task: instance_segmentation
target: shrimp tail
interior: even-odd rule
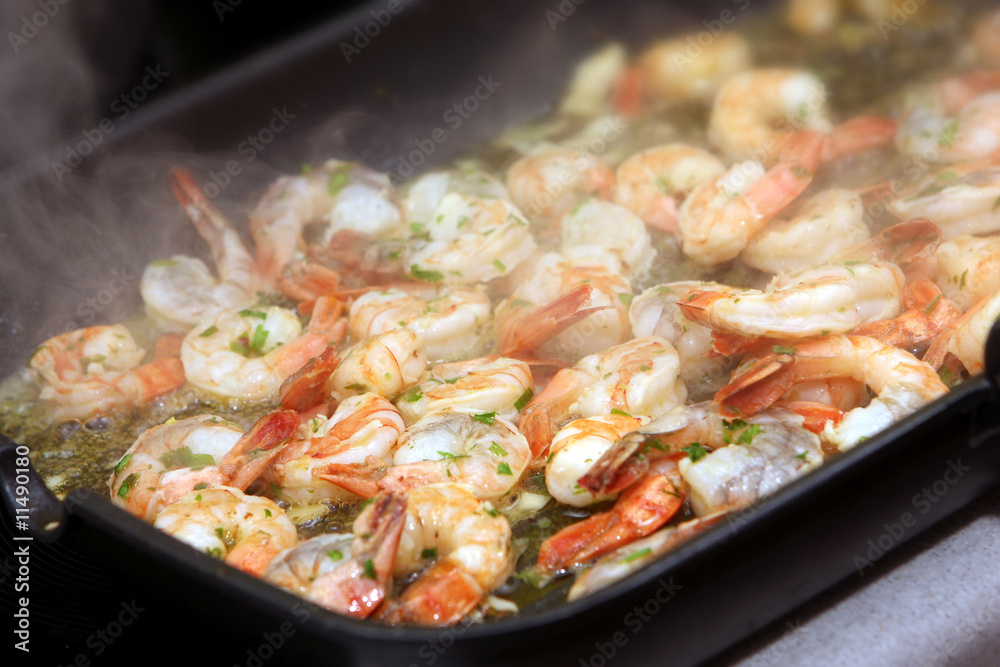
[[[834,127],[828,135],[823,149],[822,160],[827,162],[865,151],[891,145],[896,136],[898,125],[893,119],[877,116],[864,116],[851,119]]]
[[[271,413],[259,419],[237,442],[219,463],[219,470],[230,479],[229,486],[244,490],[259,477],[296,433],[300,423],[300,416],[293,410],[285,410]]]
[[[680,482],[676,464],[673,460],[662,460],[641,480],[622,494],[610,511],[593,515],[558,532],[543,543],[535,569],[546,576],[565,569],[578,567],[635,540],[648,535],[662,526],[673,517],[683,504],[685,495],[672,480]]]
[[[346,490],[362,498],[371,498],[377,495],[380,491],[379,483],[386,474],[387,464],[376,457],[370,455],[364,463],[345,464],[341,463],[330,463],[316,468],[314,475],[319,478]]]
[[[774,404],[774,407],[787,409],[803,417],[803,427],[816,434],[821,434],[829,422],[835,427],[842,420],[845,413],[838,408],[814,401],[779,401]]]
[[[427,570],[396,599],[386,601],[379,610],[378,621],[391,625],[448,626],[458,622],[474,609],[485,593],[476,578],[466,572],[455,562],[443,559],[437,561]]]
[[[335,270],[316,263],[305,261],[294,261],[281,273],[276,284],[283,295],[300,303],[299,308],[300,312],[311,313],[319,297],[332,295],[337,293],[341,285],[340,274]]]
[[[280,403],[282,407],[300,412],[304,412],[324,401],[326,397],[324,389],[326,383],[341,361],[333,345],[326,348],[321,355],[310,360],[307,364],[287,378],[282,384],[279,390]]]
[[[580,486],[595,495],[613,493],[629,486],[646,474],[649,468],[649,459],[644,456],[638,456],[649,439],[647,435],[637,432],[633,432],[626,435],[608,449],[578,482]]]
[[[518,318],[501,332],[499,342],[501,354],[506,356],[513,353],[536,349],[545,342],[571,326],[597,312],[611,308],[609,306],[585,307],[590,301],[592,289],[589,285],[581,285],[564,294],[550,304],[532,312],[526,318]]]

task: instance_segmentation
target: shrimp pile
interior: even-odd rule
[[[124,443],[107,485],[113,503],[197,549],[334,612],[379,623],[441,626],[516,613],[519,590],[575,575],[572,600],[604,587],[852,448],[861,447],[983,368],[985,340],[1000,310],[1000,69],[981,27],[957,66],[914,82],[859,112],[843,110],[835,88],[807,64],[778,68],[755,64],[760,47],[733,26],[690,63],[683,37],[657,43],[641,54],[613,44],[582,64],[542,142],[503,139],[494,147],[505,159],[470,158],[398,185],[364,165],[334,159],[297,175],[283,176],[246,207],[248,220],[227,220],[180,169],[170,179],[182,209],[205,240],[216,274],[201,260],[177,255],[151,264],[142,281],[150,356],[123,324],[96,326],[50,338],[31,357],[28,369],[53,425],[153,413],[161,420]],[[847,7],[831,1],[789,3],[788,29],[836,45],[834,26]],[[597,124],[611,116],[628,119],[630,137],[600,145],[583,141]],[[693,110],[700,125],[692,132],[663,124]],[[884,16],[884,3],[857,3],[857,20]]]

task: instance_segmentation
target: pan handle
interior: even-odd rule
[[[28,457],[28,447],[17,444],[0,434],[0,493],[17,530],[13,532],[16,537],[22,534],[46,543],[55,541],[62,534],[68,515],[66,507],[48,488],[34,469]]]

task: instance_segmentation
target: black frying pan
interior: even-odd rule
[[[17,515],[17,487],[31,488],[30,534],[94,556],[131,580],[213,625],[230,626],[247,636],[251,648],[278,631],[282,637],[274,662],[291,662],[292,656],[349,664],[601,665],[611,656],[623,664],[692,664],[714,654],[858,570],[858,557],[879,560],[869,545],[908,514],[914,518],[885,545],[890,550],[979,496],[1000,480],[997,395],[1000,349],[995,334],[988,345],[987,370],[930,406],[675,551],[629,579],[574,604],[528,606],[515,618],[480,626],[442,630],[382,627],[336,616],[221,564],[118,510],[100,495],[79,489],[59,503],[31,471],[17,479],[17,449],[11,442],[0,445],[0,479],[10,516]],[[697,26],[735,3],[719,2],[693,9],[635,3],[563,3],[550,8],[523,1],[474,8],[459,2],[415,3],[398,15],[348,64],[342,48],[371,17],[367,8],[148,110],[142,122],[126,127],[105,145],[121,157],[164,145],[163,135],[182,136],[187,147],[216,154],[204,171],[218,174],[230,160],[245,160],[238,147],[279,109],[297,117],[259,156],[281,170],[296,171],[300,163],[335,152],[390,172],[397,170],[399,157],[441,125],[442,112],[482,76],[491,74],[513,94],[496,97],[434,149],[427,162],[441,162],[509,125],[542,111],[557,97],[572,66],[588,49],[616,37],[638,44],[665,33]],[[67,325],[46,302],[76,304],[95,292],[81,268],[91,262],[72,226],[83,222],[67,214],[61,234],[46,239],[59,259],[36,261],[38,242],[29,230],[14,230],[5,244],[3,320],[16,326],[2,331],[0,369],[5,374],[22,364],[33,345]],[[44,162],[9,176],[8,195],[50,198],[58,210],[60,193],[75,183],[52,183]],[[135,239],[138,251],[128,258],[135,270],[166,252],[139,243],[162,221],[113,218],[107,224],[119,247]],[[926,512],[915,511],[913,496],[957,466],[961,474]],[[262,185],[272,173],[248,167],[233,178],[233,199]],[[30,271],[39,277],[35,293],[10,290],[12,271]],[[112,319],[137,304],[132,295],[100,315]],[[164,179],[169,161],[155,162],[141,177]],[[79,178],[101,173],[96,157],[79,171]],[[83,244],[101,259],[107,244]],[[338,131],[320,132],[333,113]],[[564,5],[563,22],[545,14]],[[179,237],[170,251],[183,251],[183,233]]]

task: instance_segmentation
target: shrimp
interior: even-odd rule
[[[949,351],[959,359],[971,375],[982,372],[985,368],[985,347],[987,338],[994,324],[1000,315],[1000,295],[994,294],[983,299],[957,324],[948,346]]]
[[[745,363],[729,386],[718,393],[715,400],[730,414],[750,415],[771,404],[794,385],[807,380],[841,377],[851,378],[867,385],[876,396],[868,405],[851,409],[837,425],[827,422],[823,429],[822,438],[842,450],[849,449],[947,392],[947,388],[930,365],[919,360],[908,352],[869,337],[835,335],[815,340],[799,342]]]
[[[251,215],[251,231],[256,243],[257,257],[261,270],[274,283],[293,258],[296,250],[303,244],[303,233],[309,224],[322,222],[327,226],[320,242],[325,245],[337,231],[351,230],[376,238],[393,238],[403,235],[403,216],[387,176],[355,163],[330,160],[321,167],[300,175],[280,177],[267,191]]]
[[[629,317],[635,337],[659,336],[667,340],[677,351],[681,378],[687,390],[689,400],[698,401],[707,399],[725,384],[728,372],[736,361],[725,356],[713,356],[713,330],[685,318],[678,304],[694,290],[705,290],[717,292],[735,292],[734,288],[714,282],[681,281],[653,286],[634,299],[629,310]]]
[[[752,51],[746,39],[730,30],[717,36],[706,45],[699,44],[699,51],[693,58],[690,52],[690,37],[681,37],[656,43],[639,58],[638,64],[644,89],[650,98],[670,103],[689,100],[705,102],[710,101],[725,81],[752,66]]]
[[[531,370],[526,362],[503,357],[474,359],[469,361],[438,365],[431,369],[422,381],[402,395],[397,401],[397,406],[407,424],[412,424],[428,414],[450,409],[482,413],[490,413],[507,420],[514,420],[520,411],[533,395],[534,387]]]
[[[448,626],[458,622],[472,611],[488,593],[503,584],[512,572],[514,556],[511,546],[511,530],[508,522],[489,502],[476,498],[464,485],[447,483],[413,489],[407,492],[406,520],[396,556],[394,573],[398,578],[420,573],[399,597],[386,600],[378,611],[378,620],[392,625],[411,624],[426,626]],[[362,527],[365,512],[374,512],[370,505],[359,518]],[[356,521],[355,535],[360,528]]]
[[[379,488],[390,491],[400,491],[448,481],[468,484],[477,498],[488,500],[496,500],[508,493],[518,481],[531,460],[531,451],[527,441],[513,424],[491,412],[475,413],[449,409],[429,414],[411,426],[399,437],[393,449],[391,465],[378,482]]]
[[[696,187],[680,208],[679,226],[684,254],[700,264],[713,265],[735,258],[764,226],[809,186],[818,165],[823,143],[823,135],[798,131],[785,138],[778,163],[766,172],[759,162],[746,162],[735,165],[724,176]]]
[[[871,234],[864,220],[864,209],[861,196],[854,191],[834,188],[819,193],[802,202],[790,216],[772,219],[747,243],[739,257],[743,262],[759,270],[772,273],[788,273],[827,261],[841,251],[867,240]]]
[[[402,206],[407,222],[411,225],[425,225],[434,220],[436,210],[447,193],[457,193],[479,198],[510,201],[510,197],[503,183],[485,172],[473,169],[452,169],[429,172],[412,181],[402,201]]]
[[[1000,212],[993,206],[1000,196],[1000,167],[982,167],[982,161],[963,165],[957,165],[944,169],[901,189],[897,197],[888,204],[887,208],[897,219],[904,220],[916,217],[930,218],[941,230],[944,239],[948,240],[962,235],[992,233],[1000,232]]]
[[[577,568],[603,555],[650,534],[661,527],[681,509],[685,496],[676,461],[665,457],[654,463],[645,477],[623,493],[609,511],[594,514],[561,530],[544,541],[534,571],[546,575],[570,568]]]
[[[648,224],[663,231],[674,232],[678,226],[678,207],[683,200],[695,187],[712,181],[726,173],[726,168],[722,161],[704,149],[679,143],[673,143],[643,150],[624,161],[617,167],[614,201],[632,211]]]
[[[284,550],[294,547],[298,540],[295,526],[276,503],[267,498],[248,495],[235,488],[220,486],[191,492],[163,509],[156,517],[153,526],[178,539],[251,575],[260,576],[272,559]]]
[[[601,456],[619,440],[649,420],[647,417],[635,417],[616,414],[572,420],[561,429],[552,440],[549,456],[545,462],[545,481],[548,492],[557,502],[576,507],[585,507],[595,503],[616,498],[618,492],[605,492],[593,493],[578,483],[580,479]]]
[[[399,412],[389,401],[372,392],[344,399],[330,418],[318,416],[305,423],[306,435],[289,444],[271,463],[263,475],[264,479],[281,487],[281,495],[296,504],[314,503],[327,498],[336,501],[356,499],[350,488],[335,483],[341,478],[335,474],[346,466],[365,464],[371,456],[380,461],[388,460],[393,445],[405,427]]]
[[[586,199],[561,218],[561,241],[560,250],[563,256],[571,259],[591,257],[600,258],[610,254],[611,258],[604,263],[626,278],[647,271],[654,260],[656,254],[649,235],[641,219],[625,208],[614,203],[593,199]]]
[[[637,339],[582,358],[573,368],[560,370],[542,392],[533,398],[521,415],[520,428],[527,437],[536,459],[544,453],[561,423],[572,414],[584,417],[607,416],[621,413],[635,417],[652,417],[657,416],[684,402],[687,396],[686,388],[679,378],[679,359],[676,351],[665,339],[652,336]]]
[[[609,200],[614,182],[614,171],[599,157],[588,153],[559,149],[550,150],[523,157],[509,167],[506,179],[506,186],[515,204],[532,221],[556,220],[586,198],[592,196]]]
[[[350,396],[372,392],[384,397],[392,397],[419,380],[426,367],[427,360],[422,348],[422,338],[408,329],[398,328],[366,338],[349,349],[325,384],[324,395],[342,400]]]
[[[778,276],[765,291],[710,292],[694,291],[677,304],[687,318],[716,331],[754,337],[791,338],[806,338],[833,333],[846,333],[865,322],[892,318],[900,313],[905,274],[894,264],[879,260],[859,261],[818,267],[787,276]]]
[[[975,237],[962,235],[942,243],[935,252],[935,282],[943,294],[964,311],[982,299],[1000,291],[1000,235],[985,237]]]
[[[590,118],[597,116],[609,110],[611,100],[617,83],[620,79],[626,65],[626,50],[621,44],[615,43],[602,48],[579,63],[576,67],[566,93],[560,103],[559,109],[561,114]]]
[[[292,311],[275,306],[264,309],[223,310],[188,333],[182,344],[181,357],[188,383],[216,395],[255,401],[276,397],[283,382],[313,357],[320,355],[329,343],[339,340],[343,336],[344,324],[339,317],[341,305],[337,300],[324,298],[316,310],[304,334],[298,318]]]
[[[273,584],[291,591],[312,602],[338,613],[360,619],[370,616],[387,596],[406,515],[406,499],[387,494],[378,498],[372,509],[363,512],[356,522],[359,534],[324,534],[306,540],[272,559],[261,577]]]
[[[182,327],[184,332],[218,310],[229,308],[243,308],[253,304],[257,291],[265,287],[265,280],[258,270],[253,256],[245,247],[239,235],[229,222],[211,203],[199,189],[187,171],[175,169],[170,173],[173,189],[185,212],[211,250],[219,278],[215,277],[201,259],[178,255],[151,263],[144,270],[140,286],[140,291],[148,313],[164,321],[168,328]]]
[[[789,0],[786,18],[792,29],[801,34],[814,35],[830,32],[837,24],[841,15],[843,0]]]
[[[145,354],[137,345],[129,330],[122,325],[103,325],[76,330],[50,338],[35,350],[28,363],[29,369],[41,387],[39,398],[49,404],[52,421],[59,422],[70,419],[85,419],[110,413],[115,410],[142,407],[185,384],[185,373],[176,350],[176,336],[165,337],[156,359],[145,364],[140,364]]]
[[[728,79],[719,90],[713,104],[708,126],[709,139],[732,160],[754,160],[758,162],[769,162],[789,133],[796,129],[816,133],[828,133],[834,128],[827,115],[825,87],[819,79],[808,72],[792,69],[755,69],[736,74]]]
[[[294,434],[299,424],[299,416],[291,410],[264,415],[246,434],[239,426],[212,415],[201,415],[180,420],[173,420],[145,431],[122,456],[108,481],[112,502],[137,517],[150,522],[164,509],[198,486],[225,486],[244,489],[259,476]]]
[[[671,527],[663,528],[649,536],[626,545],[602,557],[589,568],[579,573],[567,596],[567,601],[574,601],[592,594],[624,579],[668,552],[706,530],[720,523],[727,513],[722,512],[706,517],[696,518]]]
[[[420,241],[416,241],[408,256],[411,276],[417,280],[453,284],[471,284],[488,281],[506,275],[531,255],[536,246],[527,221],[513,204],[500,199],[488,199],[450,192],[444,196],[435,210],[433,219],[424,223],[411,223],[411,230]]]
[[[627,304],[633,295],[631,287],[625,278],[602,263],[580,259],[570,260],[557,253],[546,253],[532,265],[529,278],[517,285],[510,297],[498,304],[494,311],[498,332],[499,353],[506,355],[537,350],[541,354],[564,360],[572,360],[625,341],[629,336]]]
[[[924,162],[941,163],[956,163],[988,157],[1000,148],[1000,72],[978,71],[944,80],[917,90],[908,101],[896,135],[896,145],[904,155],[919,156]]]
[[[423,342],[423,352],[430,361],[449,361],[475,356],[485,345],[484,339],[491,331],[493,322],[490,302],[483,290],[475,287],[451,287],[414,283],[409,283],[382,290],[372,290],[361,296],[352,303],[348,316],[348,333],[356,340],[363,340],[373,335],[403,327],[419,335]]]

